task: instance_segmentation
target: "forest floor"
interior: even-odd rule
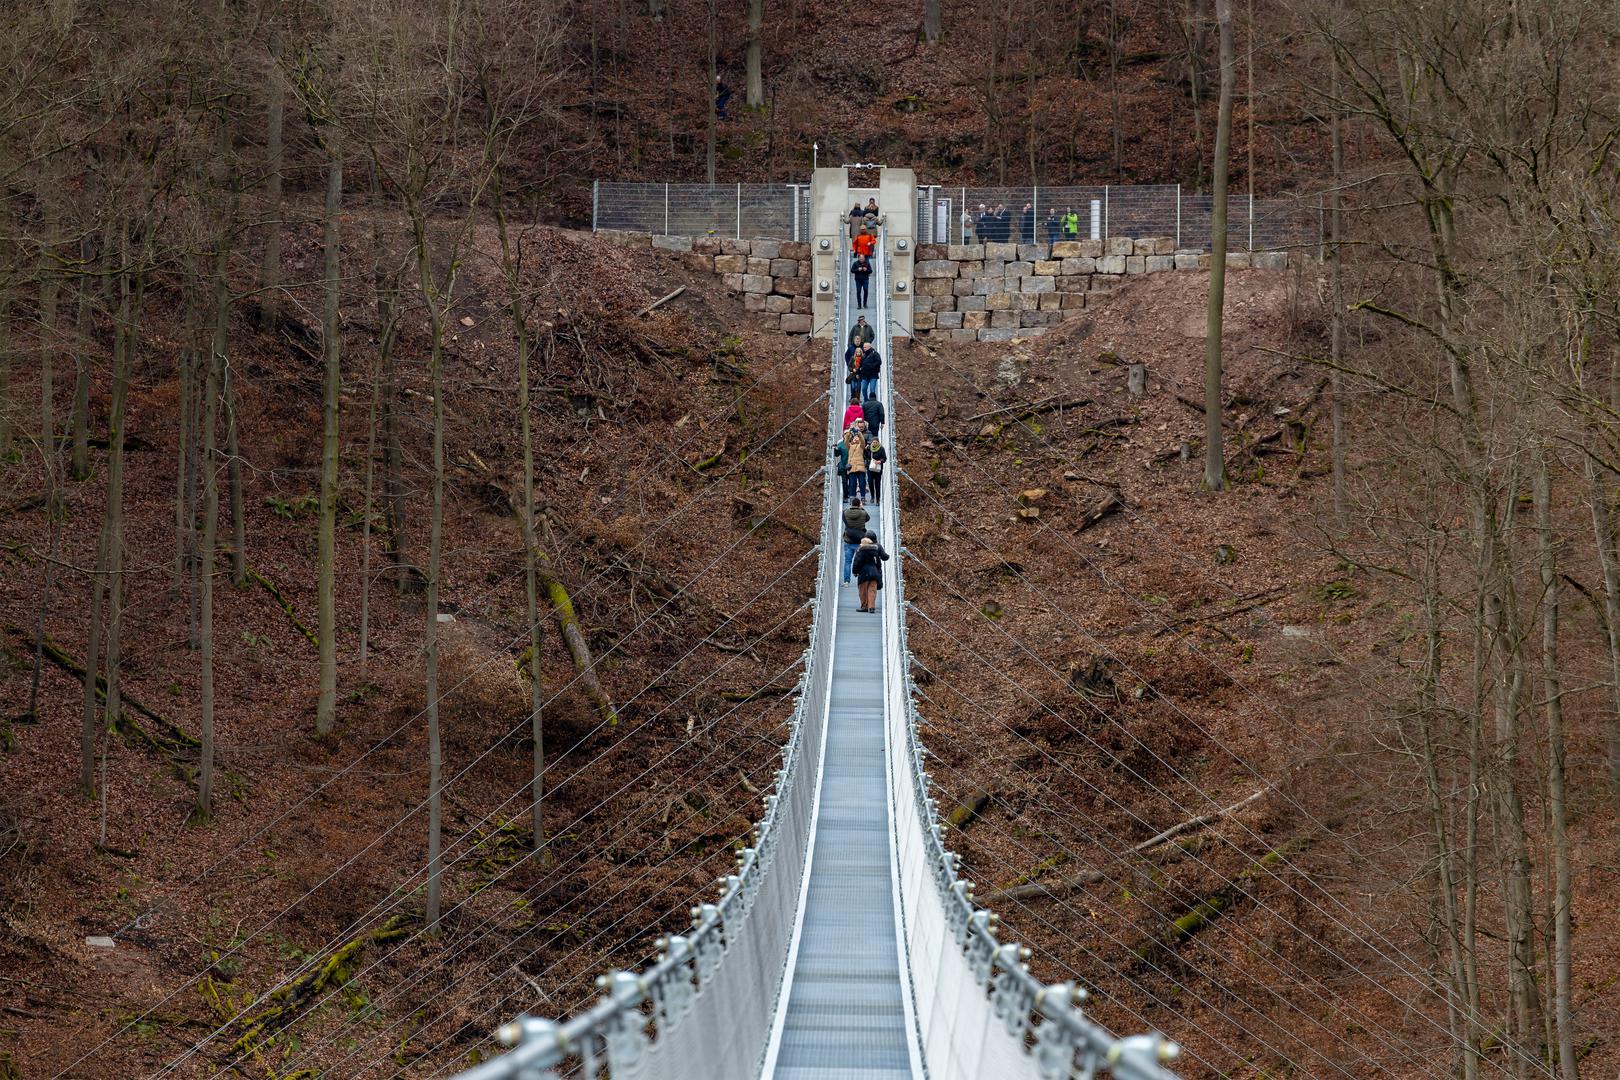
[[[978,343],[898,348],[896,442],[901,463],[910,628],[941,812],[955,814],[953,840],[982,902],[1004,914],[1007,937],[1035,947],[1034,970],[1047,980],[1074,979],[1092,992],[1090,1010],[1115,1031],[1162,1030],[1182,1041],[1186,1076],[1427,1076],[1445,1057],[1444,1000],[1430,979],[1428,849],[1405,815],[1419,799],[1417,770],[1383,739],[1410,699],[1410,608],[1383,579],[1335,555],[1324,370],[1297,358],[1323,345],[1315,281],[1294,272],[1239,271],[1229,275],[1225,335],[1229,491],[1202,490],[1204,275],[1162,275],[1131,280],[1105,304],[1048,336],[1006,347]],[[1619,1063],[1615,847],[1596,797],[1577,806],[1576,992],[1584,1075],[1607,1075]],[[1589,694],[1569,752],[1583,791],[1601,792],[1601,709]],[[1597,663],[1594,610],[1571,597],[1571,652]],[[1387,399],[1360,403],[1360,423],[1376,408],[1393,424],[1401,413]],[[1147,365],[1146,394],[1127,392],[1129,363]],[[1214,820],[1163,837],[1164,830],[1214,814]]]
[[[368,669],[357,662],[362,491],[376,328],[367,291],[347,297],[339,731],[314,738],[315,648],[266,589],[219,578],[220,764],[229,775],[213,822],[189,825],[191,752],[106,742],[106,843],[98,844],[102,807],[76,793],[81,684],[47,665],[37,723],[10,723],[15,745],[0,758],[0,1045],[23,1077],[241,1074],[439,1075],[483,1052],[492,1026],[520,1009],[565,1016],[589,1000],[604,968],[637,968],[725,867],[771,780],[807,619],[823,434],[821,346],[754,331],[734,300],[672,258],[597,245],[582,235],[541,229],[530,236],[536,311],[557,333],[537,357],[537,435],[548,550],[586,625],[621,721],[603,725],[546,628],[549,865],[526,860],[527,687],[516,670],[526,639],[521,553],[509,504],[520,487],[512,351],[489,234],[476,237],[447,358],[449,497],[445,550],[446,924],[434,939],[420,925],[426,774],[418,598],[396,595],[375,556]],[[1406,610],[1381,580],[1332,554],[1321,372],[1295,357],[1321,344],[1314,280],[1251,270],[1231,275],[1227,314],[1230,491],[1201,490],[1203,276],[1142,277],[1047,337],[1013,344],[897,345],[895,431],[926,744],[967,870],[1044,979],[1079,979],[1098,1018],[1120,1032],[1156,1027],[1184,1042],[1186,1075],[1430,1075],[1443,1037],[1428,970],[1422,836],[1407,835],[1410,771],[1376,741],[1402,700]],[[172,595],[178,298],[154,295],[132,397],[125,688],[134,700],[194,735],[198,706],[185,594]],[[248,561],[312,625],[319,364],[306,339],[319,298],[304,292],[282,335],[234,326],[247,476]],[[0,613],[3,714],[22,711],[49,530],[28,459],[0,473]],[[1577,998],[1590,1076],[1617,1065],[1614,847],[1595,813],[1580,819]],[[47,633],[69,656],[82,656],[100,493],[93,481],[69,487]],[[406,383],[411,560],[426,557],[426,336],[413,311],[399,349]],[[1591,716],[1572,709],[1573,763],[1595,773],[1601,757]],[[308,234],[292,247],[289,279],[312,279],[319,257]],[[1170,827],[1235,805],[1239,809],[1134,852]],[[1147,365],[1146,394],[1126,392],[1128,363]],[[634,313],[680,284],[688,291],[647,317]]]
[[[514,353],[491,232],[475,234],[452,318],[446,363],[448,489],[442,582],[446,877],[443,934],[430,938],[421,924],[427,781],[420,596],[395,594],[374,530],[368,664],[358,663],[363,489],[377,326],[369,290],[348,297],[339,567],[340,724],[328,740],[313,736],[317,650],[301,628],[316,624],[314,559],[320,391],[318,292],[294,290],[294,312],[276,335],[239,316],[231,327],[246,480],[247,566],[277,588],[291,612],[255,580],[233,589],[225,556],[217,576],[218,812],[208,825],[190,824],[195,749],[105,740],[105,807],[77,793],[81,683],[66,669],[45,665],[36,723],[23,723],[43,569],[51,544],[36,458],[4,467],[0,540],[0,698],[13,742],[0,761],[0,1046],[21,1076],[211,1075],[232,1064],[247,1076],[356,1075],[374,1066],[425,1077],[478,1051],[495,1025],[525,1008],[566,1016],[592,996],[591,978],[611,966],[636,968],[727,869],[773,778],[807,627],[824,426],[821,371],[798,341],[752,331],[712,277],[646,317],[635,315],[683,275],[674,264],[596,246],[589,236],[537,229],[525,238],[534,316],[556,332],[536,331],[534,423],[545,548],[578,611],[619,718],[610,726],[590,707],[550,621],[544,633],[547,864],[530,859],[528,685],[518,667],[528,643],[521,543],[511,505],[522,496]],[[193,737],[198,733],[198,654],[189,648],[187,592],[173,592],[180,298],[153,290],[130,397],[123,694]],[[99,451],[89,482],[67,486],[46,635],[73,660],[86,651],[88,581],[105,490]],[[425,320],[418,305],[406,313],[398,353],[404,383],[409,562],[425,563],[430,472]],[[318,235],[291,244],[289,279],[319,280]],[[106,398],[97,395],[95,429],[105,431]]]

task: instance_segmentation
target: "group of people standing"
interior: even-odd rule
[[[843,511],[843,539],[842,586],[848,587],[853,577],[858,586],[859,612],[875,612],[876,594],[882,583],[881,563],[890,558],[868,526],[872,518],[862,499],[876,507],[881,499],[881,481],[889,458],[879,438],[887,416],[877,393],[883,360],[875,347],[875,329],[860,315],[851,330],[845,354],[846,382],[852,389],[842,420],[842,435],[832,450],[836,470],[841,480],[843,497],[848,504]]]
[[[992,208],[981,202],[976,214],[964,207],[961,217],[963,243],[1015,242],[1038,243],[1037,216],[1033,203],[1026,203],[1015,221],[1003,203]],[[1064,208],[1061,214],[1052,206],[1040,224],[1048,243],[1079,239],[1080,217],[1072,208]]]

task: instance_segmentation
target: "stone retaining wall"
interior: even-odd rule
[[[918,337],[997,341],[1038,335],[1106,296],[1126,277],[1162,272],[1208,269],[1209,256],[1201,251],[1176,248],[1172,239],[1115,237],[1104,240],[1061,241],[1054,244],[993,243],[961,245],[919,245],[914,272],[913,327]],[[1228,252],[1228,268],[1286,269],[1287,252]]]
[[[993,243],[961,245],[918,245],[913,274],[913,328],[918,338],[1001,341],[1038,335],[1102,299],[1128,277],[1163,272],[1208,270],[1209,256],[1202,251],[1176,248],[1172,239],[1115,237],[1104,240],[1081,240],[1044,244]],[[806,334],[812,329],[809,243],[763,239],[670,236],[603,232],[597,235],[622,245],[651,248],[681,255],[691,270],[717,274],[767,328]],[[1230,269],[1284,270],[1289,266],[1289,253],[1233,251],[1227,257]]]

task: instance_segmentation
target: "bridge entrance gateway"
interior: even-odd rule
[[[829,448],[840,437],[845,403],[843,348],[857,315],[866,314],[884,360],[878,390],[891,421],[881,496],[870,525],[889,554],[876,614],[860,612],[854,588],[840,589],[843,498],[838,476],[824,468],[821,540],[810,636],[774,792],[715,902],[693,908],[691,930],[660,939],[658,960],[639,973],[612,972],[597,981],[605,996],[593,1007],[561,1023],[523,1016],[502,1027],[498,1038],[512,1050],[462,1073],[459,1080],[552,1080],[559,1077],[671,1080],[1064,1080],[1107,1072],[1123,1080],[1171,1080],[1176,1046],[1155,1033],[1117,1038],[1083,1014],[1084,994],[1071,983],[1044,985],[1028,974],[1025,949],[1003,939],[995,916],[974,904],[972,884],[959,878],[924,767],[906,637],[903,549],[898,505],[907,449],[894,435],[894,341],[910,334],[917,187],[911,170],[882,168],[876,195],[882,216],[868,309],[853,309],[848,214],[857,192],[841,169],[817,169],[812,186],[812,285],[815,337],[830,338],[826,437]]]

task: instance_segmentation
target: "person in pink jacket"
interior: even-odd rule
[[[858,397],[852,396],[844,414],[842,424],[842,429],[847,431],[856,420],[864,420],[864,412],[862,404]]]

